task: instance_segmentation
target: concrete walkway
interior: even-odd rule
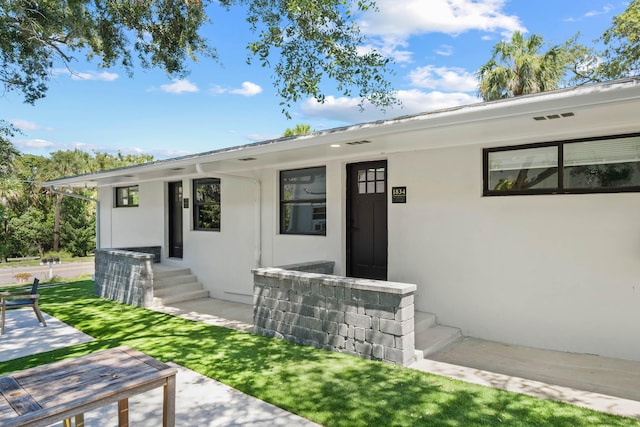
[[[640,418],[640,362],[635,362],[587,355],[547,351],[466,338],[417,363],[412,368],[474,383],[548,399],[558,400],[613,414]],[[252,425],[257,426],[283,425],[292,426],[314,426],[311,422],[179,366],[177,425],[220,426]],[[0,361],[83,342],[92,338],[45,314],[48,328],[40,327],[31,309],[20,309],[7,312],[7,331],[0,339]],[[252,329],[252,306],[213,299],[204,299],[157,308],[157,310],[201,322],[247,331]],[[159,423],[161,399],[152,391],[131,399],[131,422],[140,426],[155,426]],[[87,414],[87,419],[93,420],[89,425],[106,426],[115,410],[113,405]]]
[[[169,363],[178,369],[176,377],[176,426],[220,427],[241,426],[269,427],[274,426],[317,427],[317,424],[220,383],[181,366]],[[30,308],[11,310],[7,312],[5,334],[0,336],[0,362],[52,350],[93,340],[93,338],[43,312],[48,327],[41,326]],[[143,427],[156,427],[162,425],[162,389],[155,389],[135,396],[129,399],[129,420],[131,425]],[[85,425],[95,427],[110,427],[116,424],[117,416],[117,403],[85,413]]]
[[[424,360],[416,362],[411,368],[469,382],[552,400],[557,400],[613,414],[640,418],[640,362],[622,360],[591,355],[559,352],[516,346],[469,338],[464,338]],[[194,320],[251,332],[253,306],[214,299],[203,299],[174,304],[170,307],[160,307],[156,310]]]

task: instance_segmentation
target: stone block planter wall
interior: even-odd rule
[[[95,272],[96,294],[101,297],[128,304],[143,307],[151,307],[153,303],[153,274],[152,265],[154,258],[153,254],[115,249],[96,249],[95,254]]]
[[[161,246],[142,246],[140,247],[136,247],[114,248],[116,249],[135,252],[138,252],[152,254],[154,255],[153,263],[161,263]]]
[[[405,366],[411,364],[415,359],[414,316],[414,293],[417,286],[410,284],[351,278],[322,274],[288,270],[281,268],[262,268],[253,270],[254,280],[254,315],[255,333],[370,359],[380,360]]]

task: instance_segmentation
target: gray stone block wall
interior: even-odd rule
[[[153,254],[154,256],[153,263],[161,263],[161,246],[142,246],[140,247],[133,247],[117,248],[113,248],[113,249],[144,253]]]
[[[96,249],[95,254],[95,274],[96,294],[101,297],[136,306],[145,307],[151,307],[153,303],[153,273],[152,266],[154,255],[152,254],[114,249]]]
[[[314,261],[302,263],[292,264],[276,267],[285,270],[301,271],[310,273],[333,274],[334,270],[335,262],[331,261]]]
[[[254,315],[255,333],[287,340],[293,342],[370,359],[379,360],[405,366],[411,364],[415,359],[414,316],[414,293],[417,286],[410,284],[341,277],[325,274],[288,270],[281,268],[262,268],[253,270],[254,280]]]

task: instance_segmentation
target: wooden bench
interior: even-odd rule
[[[0,423],[3,427],[22,426],[46,426],[62,420],[64,426],[70,426],[73,417],[77,427],[84,426],[84,413],[113,403],[118,402],[118,427],[128,426],[128,398],[155,388],[164,387],[163,406],[163,427],[175,427],[175,377],[177,370],[155,359],[129,347],[118,347],[76,358],[57,362],[20,371],[0,378]]]

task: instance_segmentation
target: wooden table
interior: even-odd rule
[[[0,378],[0,425],[4,427],[17,426],[46,426],[63,420],[63,425],[71,425],[71,418],[75,418],[76,426],[84,426],[84,413],[118,401],[118,427],[128,426],[128,397],[159,387],[164,387],[163,416],[163,427],[175,427],[175,377],[177,370],[155,359],[129,347],[118,347],[112,349],[21,371]]]

